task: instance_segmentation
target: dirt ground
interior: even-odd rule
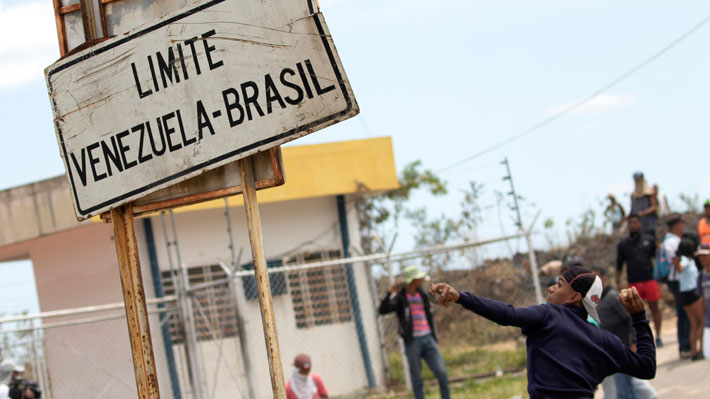
[[[679,358],[675,325],[676,319],[664,319],[662,337],[664,344],[662,348],[657,349],[657,369],[656,378],[650,382],[658,393],[658,399],[705,399],[710,398],[710,360],[697,361],[683,360]],[[599,390],[594,398],[601,399],[605,396]]]

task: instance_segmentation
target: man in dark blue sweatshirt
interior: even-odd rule
[[[573,267],[562,274],[557,284],[548,288],[548,303],[520,308],[465,292],[460,292],[445,283],[432,284],[430,291],[439,297],[439,303],[447,307],[452,301],[498,324],[520,327],[527,338],[527,356],[528,390],[531,399],[546,398],[594,398],[594,388],[607,376],[620,372],[642,379],[650,379],[655,376],[656,362],[654,342],[645,312],[645,306],[636,289],[623,290],[620,296],[620,302],[631,315],[637,341],[637,352],[632,351],[611,333],[599,329],[586,321],[588,314],[599,322],[596,307],[601,297],[602,285],[598,277],[582,267]]]

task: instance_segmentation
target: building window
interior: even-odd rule
[[[286,294],[288,290],[283,271],[276,273],[268,273],[272,297]],[[254,276],[246,276],[241,278],[245,295],[247,300],[253,300],[258,298],[257,284]],[[274,260],[270,261],[267,261],[267,268],[278,267],[283,265],[282,260]],[[248,263],[243,265],[242,266],[243,270],[249,270],[253,271],[254,267],[253,263]]]
[[[317,326],[348,322],[352,320],[351,301],[347,277],[344,265],[331,266],[291,271],[287,272],[289,289],[291,293],[297,328],[309,328]],[[341,252],[337,250],[303,254],[285,259],[284,264],[299,264],[316,261],[341,258]]]
[[[192,302],[196,331],[198,341],[204,341],[237,336],[237,330],[234,310],[228,285],[224,284],[207,288],[193,292],[189,297]],[[188,267],[188,280],[191,287],[199,284],[227,279],[227,273],[218,265]],[[179,344],[184,342],[184,329],[180,317],[170,317],[169,324],[173,344]],[[176,295],[175,282],[170,271],[161,271],[161,282],[163,286],[164,295]]]

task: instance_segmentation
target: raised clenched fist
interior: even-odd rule
[[[458,301],[459,297],[458,291],[449,285],[445,283],[435,283],[430,286],[430,292],[438,299],[438,303],[446,308],[450,303]]]
[[[643,301],[637,291],[636,287],[633,287],[629,289],[622,289],[619,295],[619,300],[622,305],[627,311],[631,314],[637,313],[645,309],[645,305]]]

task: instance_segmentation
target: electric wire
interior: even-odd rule
[[[654,53],[636,65],[595,91],[578,101],[563,109],[557,113],[498,143],[482,150],[472,155],[439,169],[434,173],[439,174],[485,155],[502,147],[533,132],[537,131],[585,105],[596,97],[614,87],[655,61],[703,27],[710,21],[710,14],[688,30]]]

